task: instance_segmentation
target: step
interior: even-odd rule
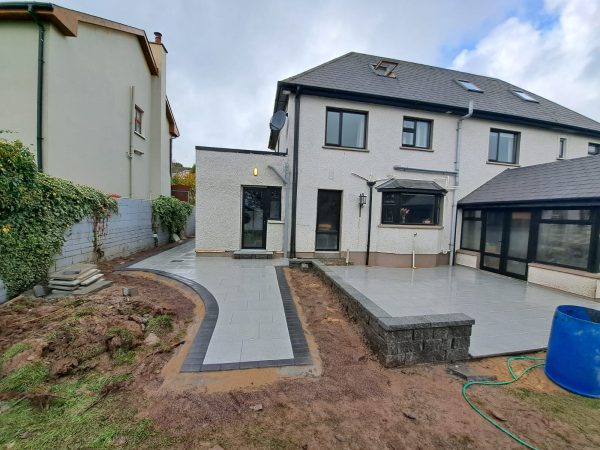
[[[260,249],[244,249],[236,251],[233,255],[234,259],[273,259],[273,252]]]

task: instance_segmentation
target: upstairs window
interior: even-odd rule
[[[344,147],[362,149],[366,148],[367,112],[362,112],[350,111],[328,108],[326,116],[326,128],[325,145],[329,146]]]
[[[566,158],[566,138],[560,138],[559,143],[559,153],[558,157],[559,159],[563,159]]]
[[[600,153],[600,144],[596,143],[589,143],[588,146],[588,154],[591,155],[599,155]]]
[[[404,147],[411,147],[427,149],[431,149],[432,121],[423,119],[410,118],[406,117],[403,122],[402,145]]]
[[[489,139],[489,146],[488,161],[501,163],[516,164],[518,159],[519,133],[503,130],[491,129]]]
[[[143,117],[144,111],[136,105],[135,108],[134,129],[134,130],[137,134],[142,135],[142,131]]]
[[[382,214],[381,223],[386,224],[401,225],[405,224],[410,225],[439,225],[440,215],[440,208],[442,195],[432,194],[412,193],[409,191],[387,191],[382,193]]]
[[[482,90],[472,82],[465,80],[457,80],[458,85],[459,84],[465,89],[472,92],[476,92],[483,93],[483,90]]]

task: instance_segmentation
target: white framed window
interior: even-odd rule
[[[134,126],[134,131],[138,134],[142,135],[143,123],[143,116],[144,112],[140,107],[136,105],[135,107]]]

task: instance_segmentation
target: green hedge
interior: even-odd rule
[[[34,159],[28,148],[18,141],[10,142],[0,138],[0,277],[4,282],[11,297],[41,281],[46,280],[55,255],[60,252],[64,243],[64,233],[68,228],[86,217],[91,217],[96,225],[101,224],[113,213],[117,213],[117,203],[113,198],[97,190],[38,172]]]
[[[173,197],[160,196],[152,202],[153,221],[155,224],[160,223],[161,227],[169,232],[169,239],[171,239],[172,234],[180,234],[184,230],[187,219],[193,208],[190,204],[179,200]]]

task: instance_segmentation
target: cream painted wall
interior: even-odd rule
[[[0,60],[2,64],[0,71],[0,121],[0,130],[8,130],[13,133],[1,134],[0,137],[11,140],[20,140],[35,153],[36,149],[37,76],[38,27],[32,22],[16,22],[5,21],[0,24]]]
[[[131,114],[130,102],[131,86],[135,86],[135,102],[144,112],[142,136],[133,135],[132,146],[137,151],[132,157],[132,198],[152,198],[161,194],[170,195],[169,163],[169,136],[166,115],[166,58],[160,54],[160,76],[152,76],[150,72],[137,37],[127,33],[79,22],[77,37],[66,37],[52,25],[46,23],[43,138],[44,136],[44,171],[52,175],[95,187],[106,192],[129,196],[130,171],[128,157]],[[14,136],[23,140],[35,152],[37,65],[37,28],[32,22],[3,22],[0,28],[0,61],[11,61],[0,70],[0,97],[2,103],[20,105],[12,109],[3,108],[0,112],[0,129],[9,128],[19,132]]]
[[[196,150],[196,157],[196,249],[200,251],[235,251],[241,249],[241,230],[242,186],[277,186],[282,188],[282,223],[269,221],[267,228],[267,249],[278,252],[283,250],[284,228],[286,220],[287,186],[268,166],[274,166],[282,176],[286,173],[287,156],[268,155]],[[258,168],[258,176],[253,176],[252,171],[254,167]]]

